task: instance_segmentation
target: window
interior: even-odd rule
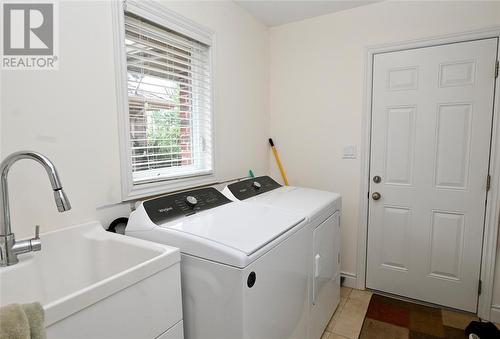
[[[126,145],[126,149],[122,154],[122,167],[126,166],[125,198],[155,194],[201,184],[213,177],[214,170],[213,147],[213,127],[211,105],[212,92],[211,88],[210,45],[161,24],[164,20],[155,21],[130,11],[126,8],[123,16],[126,69],[126,81],[127,113],[123,124]]]

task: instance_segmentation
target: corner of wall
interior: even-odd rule
[[[500,305],[492,305],[491,310],[490,319],[488,319],[492,322],[496,323],[500,323]]]
[[[341,272],[341,277],[345,278],[344,279],[344,281],[342,285],[343,286],[356,289],[357,287],[357,281],[356,274],[351,273],[347,272]]]

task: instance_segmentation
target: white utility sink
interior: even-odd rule
[[[0,304],[40,302],[44,306],[46,325],[49,337],[142,337],[156,338],[176,324],[182,324],[182,315],[179,266],[180,256],[178,249],[105,231],[98,221],[62,229],[41,235],[42,251],[19,255],[19,264],[0,268]]]

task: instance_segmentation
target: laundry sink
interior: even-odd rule
[[[19,263],[12,266],[0,268],[0,304],[40,302],[44,307],[47,331],[55,337],[92,337],[112,335],[112,337],[132,337],[136,336],[155,338],[180,321],[182,317],[179,264],[180,258],[179,249],[107,232],[103,228],[97,221],[58,230],[41,235],[42,251],[19,256]],[[116,320],[102,321],[108,317],[116,318]],[[112,328],[114,323],[119,328]]]

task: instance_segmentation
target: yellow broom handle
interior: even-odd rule
[[[270,137],[269,142],[270,144],[277,163],[279,169],[284,182],[285,186],[289,186],[289,184],[288,179],[281,161],[277,150],[275,146],[274,145],[273,141]]]

